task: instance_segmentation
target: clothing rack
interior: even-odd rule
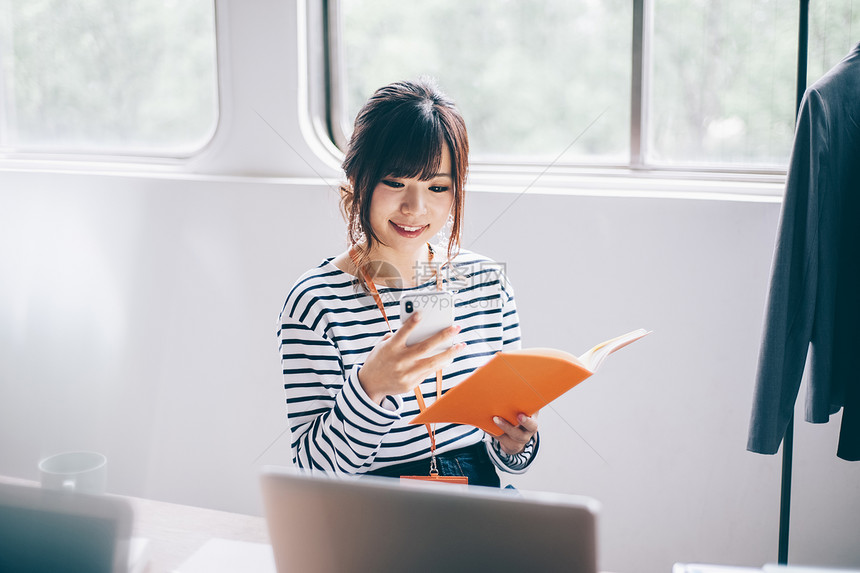
[[[783,440],[779,533],[778,556],[778,564],[787,566],[789,536],[793,445],[794,421],[794,414],[789,420]],[[796,119],[806,90],[807,76],[809,0],[799,0],[798,50],[796,84]]]

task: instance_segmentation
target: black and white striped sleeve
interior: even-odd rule
[[[366,395],[358,379],[358,367],[345,371],[342,358],[337,348],[331,341],[302,323],[293,319],[286,312],[282,315],[279,333],[288,419],[290,425],[293,460],[299,467],[350,474],[362,473],[370,466],[378,453],[383,439],[395,422],[400,419],[401,401],[396,397],[388,397],[381,407]]]
[[[537,432],[531,440],[527,443],[522,452],[513,455],[509,455],[502,451],[500,444],[497,439],[493,438],[487,443],[487,448],[491,458],[497,467],[509,473],[518,474],[524,473],[537,454],[539,447],[539,435]]]

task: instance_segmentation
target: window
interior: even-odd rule
[[[218,105],[214,0],[0,0],[0,152],[96,153],[172,157],[188,155],[203,146],[213,135],[218,117]]]
[[[374,89],[392,81],[427,74],[437,78],[442,88],[457,101],[469,125],[474,163],[526,163],[634,168],[764,172],[780,172],[787,162],[793,134],[799,8],[796,4],[773,0],[633,0],[538,0],[524,1],[440,0],[430,3],[411,3],[394,0],[339,0],[330,17],[336,37],[332,70],[344,70],[332,78],[332,127],[334,140],[342,144],[358,109]],[[842,58],[857,41],[853,36],[860,28],[860,0],[827,0],[813,3],[810,11],[809,78],[810,84]]]
[[[515,1],[448,0],[426,3],[356,0],[344,0],[340,3],[345,67],[346,114],[350,121],[373,90],[392,81],[426,74],[438,78],[441,87],[456,101],[468,123],[473,156],[492,160],[514,155],[521,161],[541,161],[561,155],[562,162],[624,162],[629,149],[630,98],[631,4],[628,0],[519,2]]]

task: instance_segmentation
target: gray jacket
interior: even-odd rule
[[[843,407],[842,421],[837,456],[847,460],[860,460],[860,370],[854,357],[860,358],[860,43],[844,59],[806,91],[799,112],[776,245],[747,446],[750,451],[769,454],[776,453],[793,412],[810,344],[811,351],[806,420],[822,424]]]

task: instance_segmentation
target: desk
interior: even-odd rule
[[[152,573],[167,573],[177,568],[209,540],[215,538],[269,544],[269,538],[264,517],[253,516],[120,495],[131,504],[134,512],[133,536],[148,539],[146,554],[149,564],[145,571]],[[38,482],[4,476],[0,476],[0,482],[12,484],[39,487]]]
[[[166,573],[175,569],[212,538],[219,538],[240,541],[269,544],[269,539],[264,518],[138,498],[128,497],[134,510],[135,518],[133,535],[150,540],[147,550],[149,561],[149,573]]]

